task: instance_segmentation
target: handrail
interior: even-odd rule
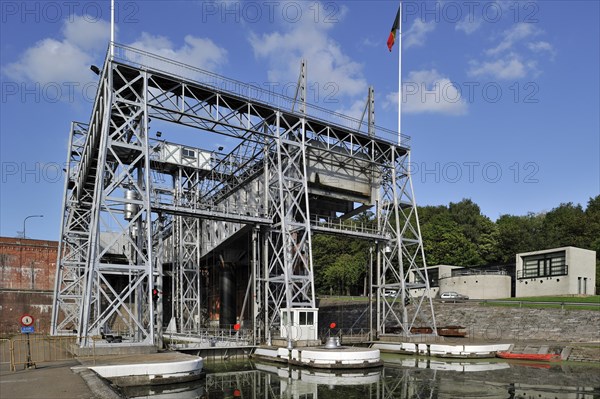
[[[299,111],[291,111],[295,100],[291,97],[232,79],[192,66],[122,44],[115,44],[113,59],[117,62],[143,69],[150,69],[200,84],[222,93],[227,93],[256,103],[260,103],[286,112],[303,116]],[[312,104],[306,103],[305,115],[312,119],[355,131],[367,135],[369,134],[368,124],[364,124],[361,120]],[[398,143],[398,132],[375,125],[375,137],[391,143]],[[403,147],[409,148],[410,137],[402,134],[401,139]]]
[[[542,269],[542,273],[537,273],[537,270],[517,270],[517,279],[528,279],[548,277],[561,276],[568,275],[568,264],[559,264],[561,265],[549,266],[547,275]]]

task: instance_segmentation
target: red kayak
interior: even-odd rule
[[[554,354],[533,354],[515,353],[504,351],[500,351],[496,353],[497,357],[505,359],[527,360],[542,361],[557,361],[561,360],[560,355]]]

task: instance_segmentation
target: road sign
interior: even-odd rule
[[[30,333],[34,333],[34,326],[22,326],[21,329],[21,333],[25,333],[29,334]]]
[[[22,326],[29,327],[27,326],[32,326],[34,322],[34,318],[30,315],[29,314],[26,314],[22,315],[20,320],[22,325]]]

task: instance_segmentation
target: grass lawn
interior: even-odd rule
[[[512,298],[507,298],[501,300],[505,301],[530,302],[548,302],[571,303],[581,303],[600,304],[600,295],[596,295],[594,296],[577,297],[575,296],[546,296],[534,297]]]
[[[600,311],[600,296],[577,297],[571,296],[543,296],[539,297],[509,298],[498,300],[504,302],[495,302],[492,300],[481,303],[487,306],[504,306],[513,307],[536,308],[560,308],[572,310],[587,310]],[[557,302],[555,304],[546,303],[548,304],[536,303],[537,302]],[[591,304],[589,305],[577,305],[580,304]],[[506,302],[515,302],[514,304]]]

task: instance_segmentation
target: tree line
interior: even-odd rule
[[[529,214],[522,216],[504,214],[494,221],[482,214],[479,206],[469,199],[447,205],[417,207],[418,211],[427,265],[447,264],[467,267],[485,265],[514,263],[516,253],[568,246],[573,246],[596,251],[596,289],[600,288],[600,195],[590,198],[585,208],[578,204],[563,203],[547,212]],[[318,234],[313,237],[313,259],[315,267],[315,281],[317,293],[325,294],[360,295],[366,292],[367,268],[370,262],[369,257],[370,242],[350,238]],[[373,214],[362,216],[363,221],[373,220]]]

